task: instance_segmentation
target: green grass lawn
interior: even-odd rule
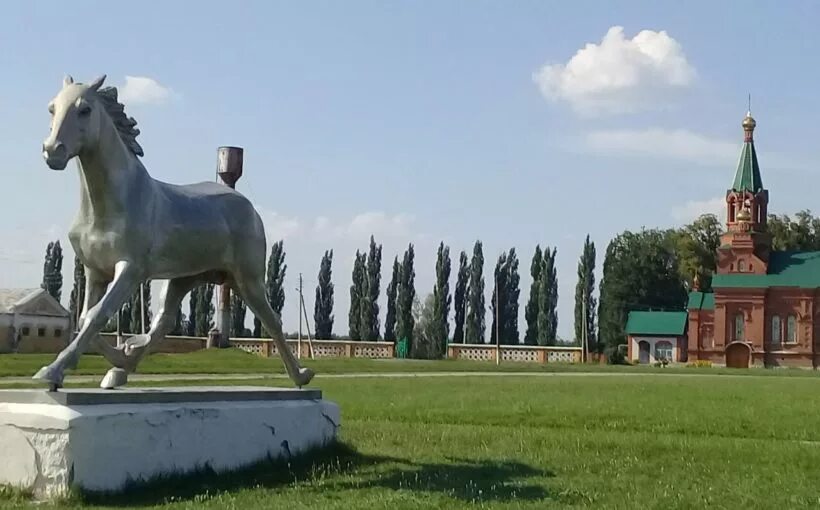
[[[332,359],[302,360],[303,365],[314,368],[318,374],[362,373],[459,372],[589,372],[605,372],[687,374],[697,373],[716,374],[817,377],[817,372],[803,369],[755,369],[743,370],[720,368],[666,367],[563,364],[559,363],[546,364],[507,362],[497,365],[493,362],[453,360],[411,360],[389,359],[381,360],[336,358]],[[146,374],[263,374],[280,375],[285,373],[279,357],[263,358],[234,348],[228,349],[203,350],[187,354],[156,354],[148,356],[139,366],[139,373]],[[55,354],[0,354],[0,377],[24,377],[33,375],[40,367],[54,361]],[[100,355],[83,355],[77,369],[67,373],[77,375],[102,375],[111,367]]]
[[[326,397],[342,405],[342,445],[304,464],[265,466],[232,475],[171,481],[112,499],[72,499],[56,505],[35,505],[16,495],[0,496],[0,508],[91,508],[237,509],[312,508],[330,509],[481,508],[499,509],[590,508],[816,508],[820,503],[820,432],[816,413],[820,406],[820,380],[814,377],[525,377],[496,378],[473,376],[414,379],[325,379],[320,385]]]

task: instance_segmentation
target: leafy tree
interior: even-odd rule
[[[199,295],[203,290],[202,286],[196,286],[191,291],[189,295],[189,310],[188,321],[187,321],[185,334],[188,336],[196,336],[197,314],[197,309],[200,298]]]
[[[449,288],[449,281],[451,269],[451,262],[449,252],[449,247],[444,246],[443,241],[438,248],[436,266],[436,281],[433,291],[433,317],[432,328],[430,332],[433,341],[437,341],[441,343],[441,347],[440,351],[442,355],[446,352],[449,335],[449,312],[452,299]]]
[[[555,344],[558,323],[557,312],[558,295],[557,286],[557,273],[555,265],[557,250],[546,247],[543,253],[543,265],[539,275],[538,296],[537,333],[536,339],[538,344],[543,346]]]
[[[513,247],[509,253],[505,252],[499,257],[494,271],[495,281],[491,305],[492,315],[491,343],[497,343],[496,334],[500,335],[500,344],[519,344],[518,317],[518,301],[520,293],[519,285],[520,277],[518,273],[518,259]]]
[[[210,331],[214,326],[213,320],[215,311],[213,303],[214,287],[214,283],[207,283],[200,286],[197,295],[195,314],[195,336],[202,337],[207,337]]]
[[[333,250],[325,251],[322,258],[319,271],[315,297],[314,316],[315,333],[319,339],[331,339],[333,336],[332,332],[334,320],[333,310],[334,302],[334,285],[332,282],[332,270]]]
[[[400,265],[396,256],[394,260],[391,279],[386,291],[387,297],[387,306],[385,322],[385,329],[384,340],[396,342],[395,326],[396,322],[397,293],[400,280]]]
[[[413,347],[410,354],[412,358],[419,359],[439,359],[443,356],[445,347],[438,336],[440,332],[439,318],[437,316],[437,308],[436,297],[429,293],[422,304],[417,297],[414,297],[413,310],[413,316],[415,323],[415,330],[413,343]]]
[[[593,294],[595,286],[595,278],[594,274],[596,254],[594,243],[590,241],[589,235],[587,235],[577,269],[578,281],[576,285],[575,304],[575,338],[579,341],[583,339],[584,326],[586,327],[587,343],[587,348],[589,352],[597,351],[596,340],[596,321],[595,316],[596,300]]]
[[[367,292],[366,267],[366,255],[357,250],[352,275],[352,281],[350,289],[349,330],[349,336],[354,340],[363,340],[363,333],[361,317],[362,304],[367,304],[367,296],[369,296],[369,292]]]
[[[686,292],[681,278],[673,243],[669,242],[669,233],[658,230],[643,230],[637,233],[626,231],[611,240],[607,248],[603,268],[603,277],[600,288],[599,323],[599,340],[610,355],[611,360],[616,359],[617,346],[625,341],[625,323],[630,310],[682,310],[686,301]]]
[[[82,308],[84,304],[86,279],[84,266],[78,257],[75,254],[74,262],[73,287],[70,295],[69,308],[72,323],[75,329],[79,327],[79,317],[82,312]]]
[[[231,296],[231,337],[238,338],[245,336],[245,322],[247,310],[247,306],[240,296],[236,292],[232,292],[230,298]]]
[[[177,309],[175,317],[175,323],[173,328],[169,334],[172,335],[178,336],[186,334],[187,326],[187,320],[182,310],[181,304]]]
[[[462,251],[459,258],[459,265],[456,286],[454,296],[454,328],[453,343],[464,343],[464,327],[467,304],[466,300],[467,294],[467,289],[470,272],[469,273],[468,257],[466,253]]]
[[[366,262],[365,273],[362,279],[362,284],[360,293],[361,299],[360,305],[361,311],[360,333],[363,340],[372,341],[377,341],[380,335],[379,310],[378,300],[380,292],[382,246],[375,243],[373,235],[371,236],[369,251]]]
[[[285,253],[282,239],[277,242],[273,243],[267,264],[266,285],[266,297],[273,310],[277,313],[281,315],[285,301],[284,282],[287,266],[285,263]],[[260,320],[254,317],[254,325],[253,336],[257,338],[262,337],[262,325]]]
[[[772,237],[772,249],[780,251],[820,251],[820,218],[815,217],[810,210],[800,210],[792,218],[787,215],[769,215],[767,229]]]
[[[414,342],[414,334],[415,320],[413,314],[413,304],[416,297],[414,283],[415,278],[414,261],[414,248],[411,243],[405,252],[400,270],[400,278],[397,293],[397,314],[396,331],[397,339],[401,340],[406,339],[409,345],[411,356],[415,350]]]
[[[538,330],[537,326],[539,295],[539,283],[541,271],[544,265],[544,260],[540,245],[537,245],[531,263],[531,274],[532,280],[528,302],[525,309],[525,317],[527,325],[525,336],[524,343],[528,345],[537,345]]]
[[[59,241],[49,243],[47,247],[44,264],[43,279],[41,286],[44,289],[59,302],[61,298],[61,291],[63,283],[62,266],[63,259],[62,250]]]
[[[485,311],[483,267],[484,261],[482,243],[476,240],[473,251],[470,267],[470,277],[468,291],[468,308],[465,329],[465,343],[485,343]]]
[[[692,288],[695,277],[699,278],[701,289],[706,290],[711,289],[712,276],[716,270],[718,249],[721,243],[720,238],[724,231],[722,225],[716,216],[712,214],[703,214],[692,223],[674,231],[669,232],[669,237],[677,256],[682,279],[688,288]]]
[[[145,327],[146,334],[150,328],[151,316],[151,283],[149,279],[142,286],[142,294],[144,302],[144,312],[141,305],[140,294],[140,286],[131,297],[129,301],[128,312],[130,316],[127,322],[128,329],[122,327],[123,332],[138,334],[142,333],[143,323]]]

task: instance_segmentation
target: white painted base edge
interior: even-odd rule
[[[248,401],[160,404],[130,404],[75,406],[0,403],[0,483],[33,491],[35,497],[48,498],[65,494],[72,486],[95,491],[117,491],[130,481],[144,481],[159,475],[187,473],[206,466],[218,472],[237,469],[269,457],[277,458],[298,454],[308,449],[329,444],[335,439],[340,422],[340,412],[337,404],[323,400],[291,400],[287,401]]]

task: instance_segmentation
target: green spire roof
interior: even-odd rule
[[[754,193],[764,190],[757,157],[752,135],[756,122],[748,113],[742,124],[745,132],[745,137],[732,187],[732,191],[748,191]]]

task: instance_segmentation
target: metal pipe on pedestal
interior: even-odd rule
[[[217,173],[224,184],[233,189],[243,172],[243,158],[244,152],[243,148],[230,146],[218,147],[217,162]],[[216,327],[219,331],[220,335],[219,347],[228,347],[229,343],[231,323],[231,295],[230,286],[226,282],[219,286],[219,295],[217,311],[217,323]]]

